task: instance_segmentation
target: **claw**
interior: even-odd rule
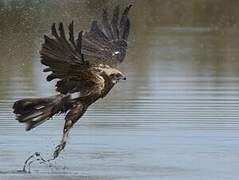
[[[53,159],[56,159],[59,155],[64,149],[66,144],[65,140],[64,142],[60,143],[62,144],[57,145],[55,150],[53,154]]]

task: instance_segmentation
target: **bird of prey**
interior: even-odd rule
[[[51,37],[45,35],[43,44],[40,51],[41,63],[46,66],[43,72],[50,72],[46,79],[50,81],[57,78],[56,88],[57,94],[53,96],[44,98],[27,98],[16,101],[13,106],[13,111],[16,115],[16,119],[21,123],[26,123],[26,131],[31,130],[54,116],[58,114],[65,113],[65,122],[63,130],[63,135],[60,143],[56,148],[53,154],[53,159],[57,158],[65,147],[67,138],[69,131],[73,126],[82,116],[90,105],[99,99],[105,97],[118,81],[123,80],[127,80],[125,76],[117,67],[125,58],[127,47],[127,39],[129,34],[130,24],[128,15],[131,5],[129,5],[122,12],[119,6],[116,6],[113,11],[112,19],[110,21],[107,9],[103,9],[102,14],[102,23],[100,27],[97,21],[92,22],[90,30],[86,32],[80,31],[77,38],[74,37],[74,25],[73,20],[68,27],[68,35],[66,35],[63,23],[59,23],[57,31],[55,22],[51,26]]]

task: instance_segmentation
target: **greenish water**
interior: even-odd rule
[[[120,67],[127,76],[127,81],[118,84],[105,99],[99,101],[90,108],[86,114],[71,132],[69,142],[63,155],[53,163],[51,167],[36,163],[31,166],[32,174],[23,174],[17,171],[21,169],[26,158],[36,151],[40,151],[44,157],[50,157],[60,139],[63,125],[63,116],[58,116],[33,131],[25,132],[24,127],[15,120],[11,108],[14,101],[24,97],[49,96],[54,94],[54,83],[49,83],[45,81],[46,74],[42,73],[43,66],[39,62],[39,50],[43,34],[49,33],[50,23],[62,21],[67,24],[73,19],[79,29],[87,30],[92,19],[99,18],[101,8],[107,6],[110,10],[118,2],[105,0],[97,1],[27,1],[0,1],[0,138],[0,180],[27,179],[47,179],[51,180],[60,179],[123,179],[202,180],[237,180],[239,175],[238,169],[239,165],[239,59],[239,39],[237,2],[219,1],[179,1],[135,1],[134,6],[130,14],[132,25],[128,54],[125,61]],[[120,1],[123,7],[128,1]]]

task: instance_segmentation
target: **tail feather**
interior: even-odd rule
[[[16,115],[16,119],[21,123],[25,123],[26,125],[26,130],[28,131],[34,128],[43,123],[49,119],[53,116],[58,113],[66,112],[68,110],[67,103],[68,97],[62,94],[46,98],[28,98],[20,100],[15,102],[13,106],[13,111]]]
[[[53,116],[51,116],[48,114],[43,114],[41,115],[36,117],[26,122],[26,131],[28,131],[40,125],[52,117]]]

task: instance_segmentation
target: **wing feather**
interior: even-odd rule
[[[119,27],[120,33],[120,37],[125,40],[127,40],[127,37],[129,36],[125,36],[124,38],[124,34],[126,34],[123,32],[129,31],[129,22],[128,15],[129,11],[132,6],[133,5],[129,5],[124,11],[121,18]]]
[[[129,33],[130,26],[130,22],[128,18],[125,23],[124,28],[123,28],[121,33],[122,35],[121,34],[122,39],[127,40]]]
[[[74,22],[72,21],[68,26],[68,37],[66,37],[64,26],[62,22],[59,23],[57,29],[55,23],[52,24],[51,29],[52,38],[46,35],[44,37],[44,42],[40,51],[41,59],[41,63],[46,66],[43,72],[51,72],[47,77],[47,81],[51,81],[57,78],[56,89],[57,91],[64,94],[69,93],[79,92],[84,95],[89,94],[89,92],[95,92],[102,87],[102,79],[98,77],[97,73],[91,69],[91,67],[100,64],[107,64],[110,66],[115,66],[124,60],[126,54],[127,44],[127,40],[130,28],[130,23],[128,15],[131,5],[130,5],[120,14],[120,6],[116,6],[113,11],[113,15],[110,22],[107,9],[103,9],[102,14],[102,30],[99,26],[97,21],[92,22],[90,30],[84,33],[80,31],[76,40],[74,36]]]
[[[102,21],[104,28],[104,30],[107,36],[110,40],[113,40],[113,34],[112,29],[109,23],[108,16],[108,14],[107,9],[103,9],[102,13],[103,21]]]
[[[112,24],[113,36],[116,38],[114,39],[119,39],[119,29],[118,25],[119,17],[120,9],[119,5],[117,6],[116,6],[113,12],[113,16],[111,24]]]
[[[80,49],[77,48],[76,43],[74,37],[74,22],[72,21],[69,25],[68,27],[69,31],[69,40],[75,49],[76,50],[79,52],[80,52]]]
[[[40,51],[41,59],[41,64],[48,66],[44,70],[44,72],[52,72],[46,77],[47,81],[51,81],[54,79],[59,79],[56,85],[56,90],[64,94],[76,92],[76,91],[81,92],[84,94],[89,91],[93,89],[93,85],[97,83],[93,73],[90,70],[88,62],[84,60],[83,54],[81,52],[82,36],[82,32],[80,32],[77,39],[75,41],[74,34],[74,26],[73,21],[68,25],[69,35],[69,41],[66,37],[64,28],[63,23],[59,23],[58,30],[57,32],[56,27],[54,22],[51,28],[51,33],[53,37],[51,38],[45,35],[44,38],[44,42]]]
[[[131,5],[125,9],[120,16],[120,7],[116,6],[113,11],[113,16],[110,24],[109,22],[109,18],[108,14],[107,9],[103,9],[102,15],[102,19],[103,31],[99,27],[97,21],[93,21],[91,27],[90,31],[85,33],[83,36],[82,51],[85,56],[85,59],[91,64],[107,64],[111,66],[116,66],[124,60],[126,54],[127,46],[127,39],[129,34],[130,24],[129,20],[128,15]]]

